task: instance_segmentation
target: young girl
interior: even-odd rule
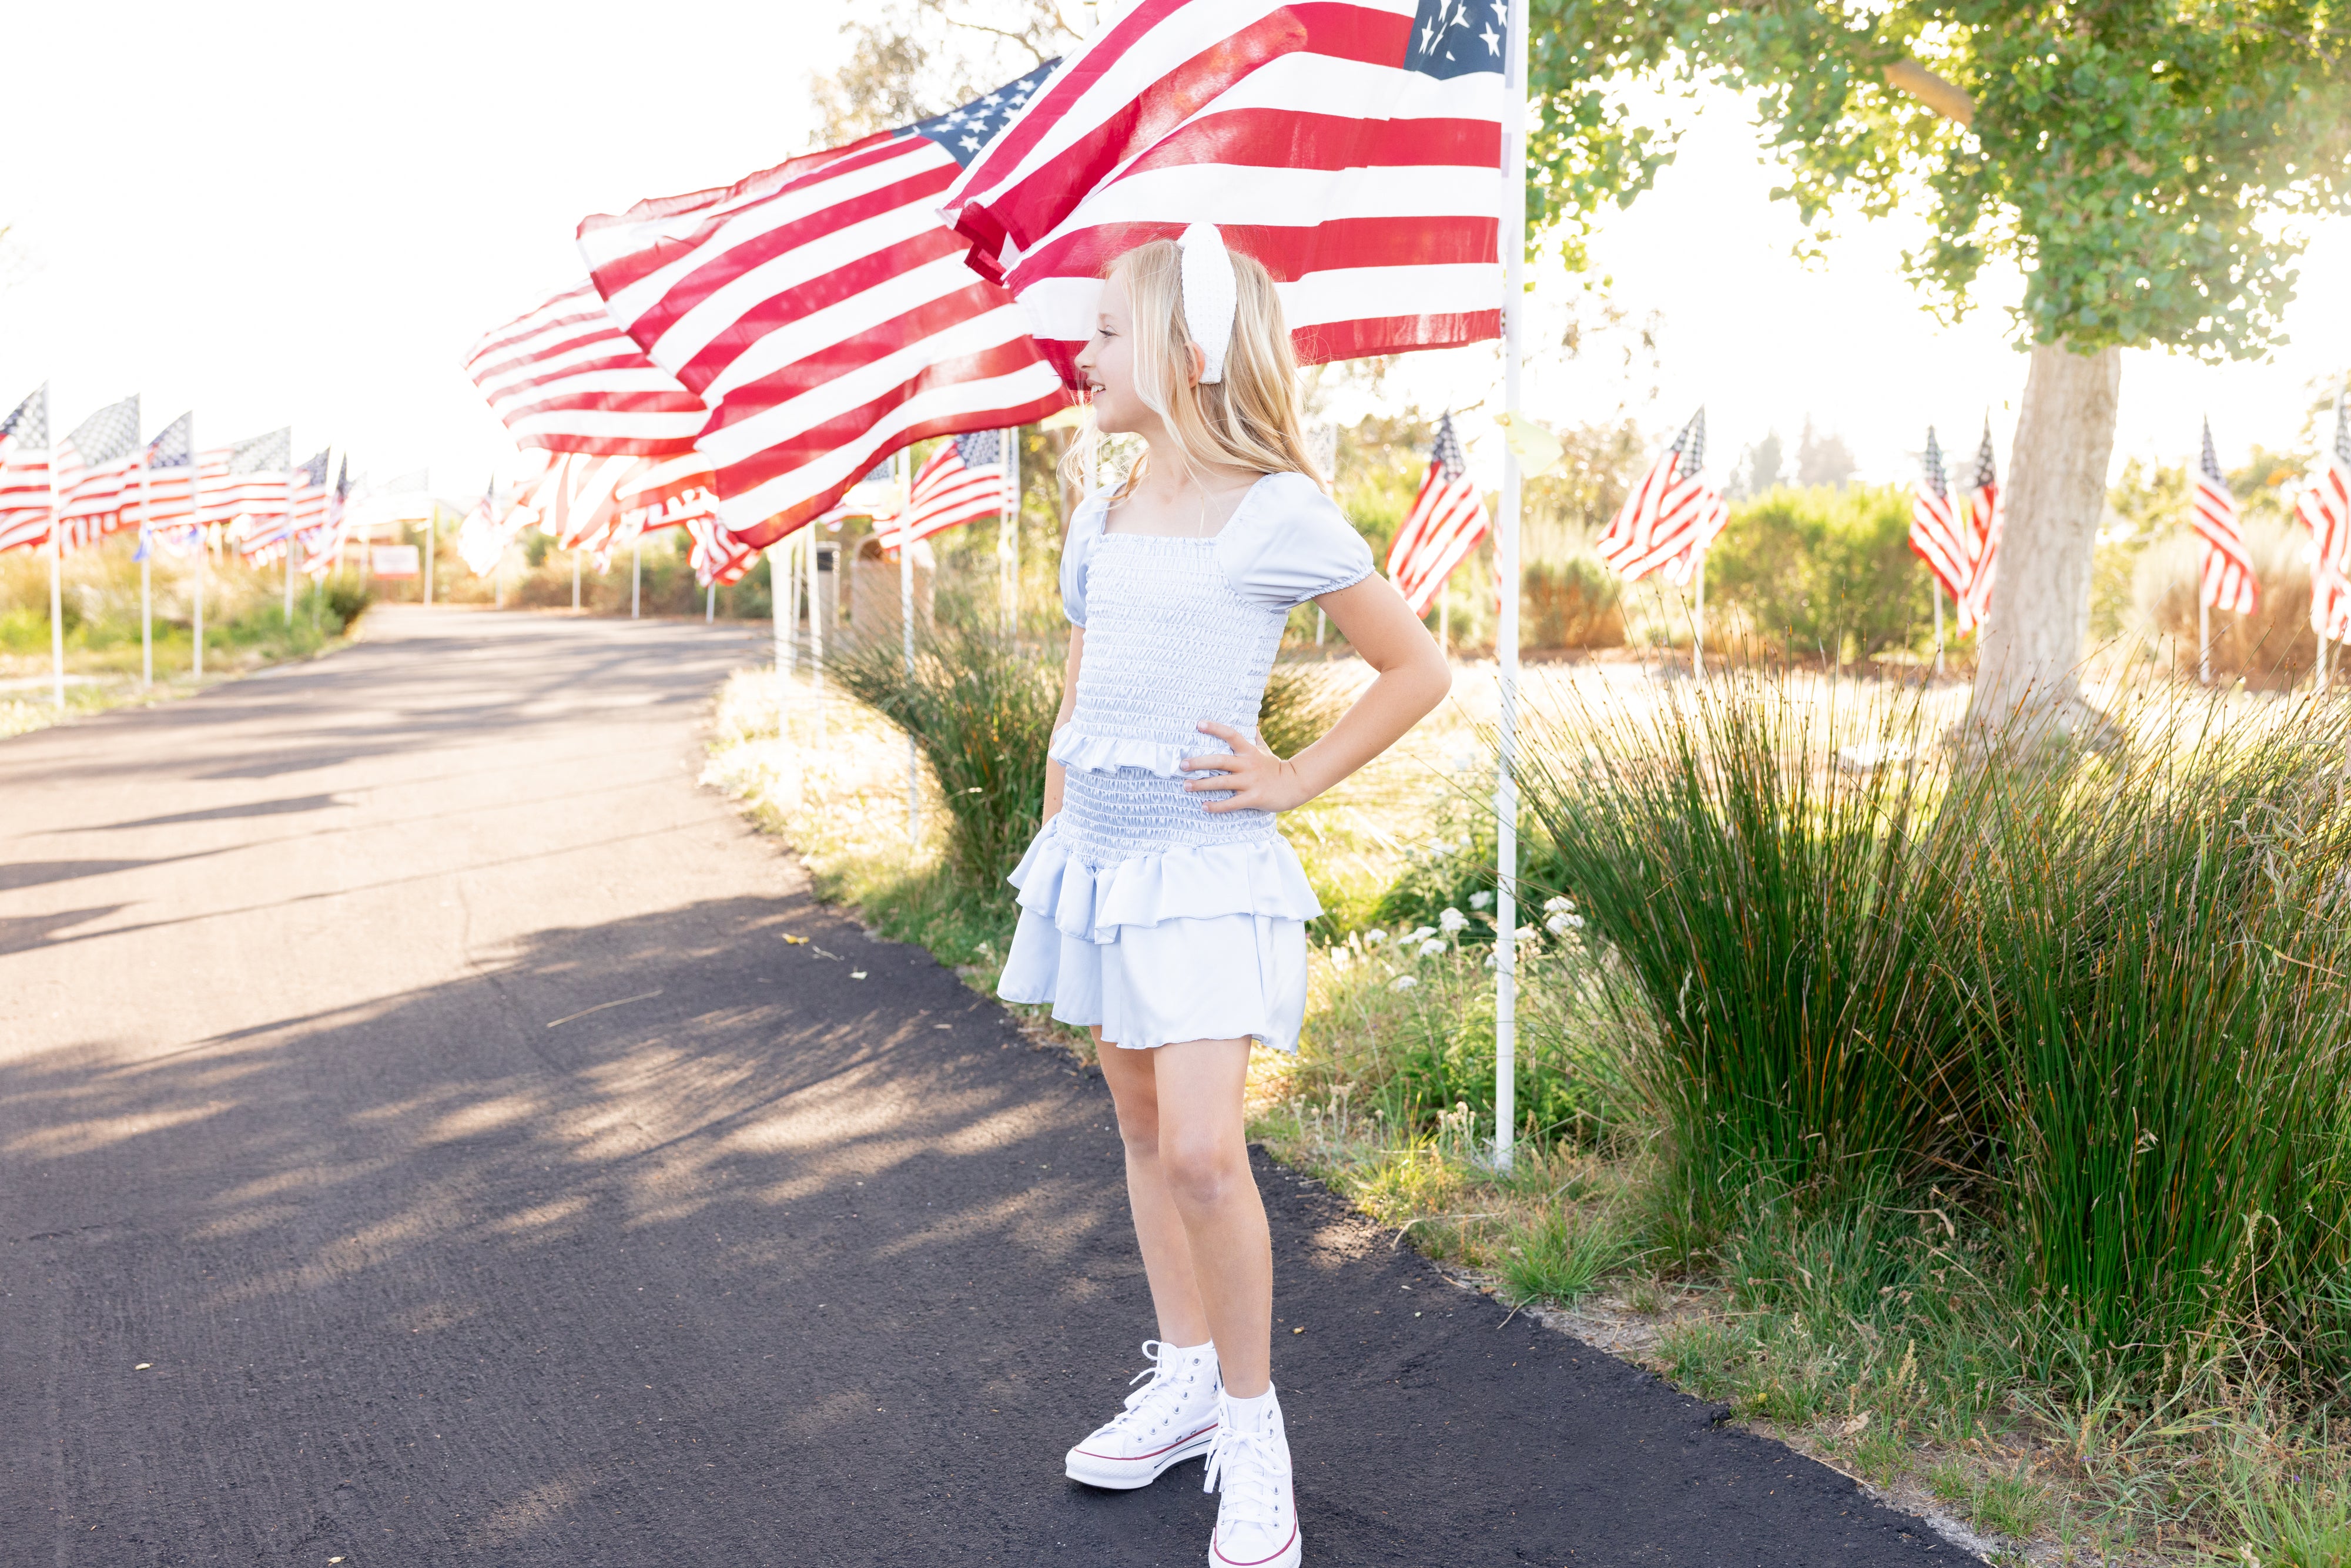
[[[1273,818],[1329,789],[1393,744],[1446,695],[1451,677],[1442,654],[1323,490],[1301,439],[1293,351],[1272,281],[1256,261],[1228,254],[1215,228],[1202,225],[1122,256],[1104,281],[1097,329],[1079,362],[1099,429],[1139,434],[1148,452],[1116,494],[1091,496],[1071,520],[1061,571],[1071,636],[1065,691],[1050,752],[1042,830],[1012,876],[1021,910],[1000,993],[1092,1029],[1123,1138],[1131,1206],[1157,1322],[1148,1384],[1066,1456],[1067,1475],[1100,1488],[1141,1488],[1178,1460],[1207,1452],[1207,1486],[1222,1490],[1209,1558],[1215,1568],[1289,1568],[1301,1560],[1289,1452],[1270,1369],[1272,1273],[1269,1230],[1245,1150],[1243,1090],[1251,1040],[1294,1052],[1307,994],[1305,922],[1322,911]],[[1253,726],[1290,611],[1310,600],[1319,604],[1378,676],[1330,733],[1287,761],[1259,745]]]

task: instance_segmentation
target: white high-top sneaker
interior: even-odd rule
[[[1134,1380],[1151,1379],[1126,1397],[1123,1413],[1088,1436],[1067,1454],[1065,1470],[1070,1479],[1107,1490],[1133,1490],[1149,1484],[1172,1465],[1207,1451],[1217,1432],[1221,1386],[1213,1343],[1184,1349],[1146,1339],[1142,1351],[1154,1364]]]
[[[1207,1490],[1221,1490],[1219,1511],[1208,1556],[1212,1568],[1297,1568],[1303,1555],[1294,1503],[1291,1463],[1280,1406],[1270,1385],[1266,1395],[1249,1401],[1223,1397],[1221,1417],[1207,1468]]]

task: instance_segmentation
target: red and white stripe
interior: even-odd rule
[[[1690,581],[1699,557],[1727,523],[1727,505],[1718,490],[1707,481],[1703,470],[1704,412],[1701,408],[1627,497],[1595,548],[1604,562],[1632,580],[1663,570],[1668,581],[1679,584]]]
[[[1479,488],[1459,462],[1447,460],[1458,452],[1448,416],[1438,434],[1413,506],[1392,541],[1385,562],[1385,571],[1416,615],[1424,615],[1452,572],[1476,548],[1490,527]]]
[[[614,322],[712,411],[697,444],[713,466],[722,520],[749,547],[762,547],[823,513],[878,460],[920,438],[1040,420],[1066,404],[1066,393],[1031,340],[1011,296],[963,267],[965,243],[940,223],[935,207],[960,167],[931,137],[903,129],[869,137],[793,175],[772,170],[727,189],[645,203],[621,215],[590,217],[580,226],[580,246]]]
[[[582,281],[481,339],[467,357],[466,371],[520,446],[596,455],[675,456],[690,453],[707,416],[705,406],[615,326],[593,284]]]
[[[50,452],[45,448],[24,449],[11,437],[0,438],[0,551],[48,545],[54,511],[50,476]]]
[[[2203,433],[2203,451],[2193,478],[2189,521],[2200,542],[2199,598],[2204,605],[2249,614],[2258,607],[2259,586],[2241,524],[2236,500],[2219,465],[2207,419]]]
[[[70,553],[124,528],[136,526],[140,455],[137,451],[99,465],[83,467],[69,438],[58,448],[62,460],[58,502],[61,549]]]
[[[946,214],[975,245],[969,263],[1019,297],[1040,346],[1066,377],[1092,329],[1102,273],[1123,251],[1204,221],[1220,225],[1228,246],[1258,259],[1276,279],[1300,360],[1310,363],[1497,338],[1502,278],[1497,246],[1503,91],[1499,6],[1480,6],[1472,48],[1492,52],[1494,68],[1445,78],[1406,67],[1416,34],[1416,0],[1144,0],[1066,60],[1015,121],[975,160],[945,201]],[[1470,25],[1466,4],[1439,23]]]
[[[965,465],[956,442],[948,439],[915,473],[902,526],[889,530],[884,537],[885,548],[894,549],[982,517],[1000,516],[1006,505],[1006,475],[1002,465]]]
[[[2338,398],[2336,433],[2333,449],[2322,456],[2296,502],[2296,515],[2311,531],[2313,542],[2313,627],[2324,640],[2351,641],[2351,427],[2346,427],[2345,402]]]
[[[1971,572],[1970,555],[1958,501],[1952,495],[1934,427],[1928,426],[1922,476],[1914,492],[1913,516],[1907,539],[1913,551],[1927,565],[1943,592],[1957,601],[1961,598]]]
[[[732,584],[741,580],[757,561],[761,552],[745,544],[722,525],[716,512],[705,509],[684,517],[690,539],[690,559],[698,582],[705,586]]]

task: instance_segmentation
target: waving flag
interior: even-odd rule
[[[465,369],[519,446],[596,455],[626,455],[672,456],[691,453],[707,413],[704,404],[614,325],[592,283],[582,281],[485,336],[469,354]]]
[[[700,585],[729,585],[739,580],[758,559],[759,552],[744,544],[720,523],[716,514],[705,510],[684,518],[691,542],[690,559]]]
[[[2351,424],[2347,424],[2345,397],[2338,395],[2333,448],[2320,458],[2296,504],[2296,514],[2312,533],[2314,556],[2312,624],[2323,639],[2351,641]]]
[[[1064,407],[1068,396],[1031,340],[1012,297],[962,266],[967,245],[940,222],[936,205],[959,171],[1029,96],[1050,68],[1046,67],[948,114],[874,135],[814,160],[797,160],[721,190],[642,203],[622,215],[589,217],[580,227],[580,247],[614,323],[711,411],[695,444],[710,461],[722,519],[750,547],[762,547],[825,512],[873,462],[923,437],[1028,423]]]
[[[1964,527],[1962,532],[1970,552],[1970,576],[1957,603],[1958,633],[1964,636],[1983,623],[1988,617],[1994,584],[1998,549],[2003,518],[1991,434],[1987,418],[1972,476],[1960,498]]]
[[[1678,584],[1689,581],[1698,559],[1727,522],[1727,507],[1719,492],[1704,480],[1705,414],[1701,407],[1629,495],[1595,547],[1604,562],[1628,578],[1636,580],[1661,570],[1668,581]]]
[[[1448,413],[1439,422],[1423,481],[1410,512],[1400,526],[1388,551],[1386,571],[1416,615],[1424,614],[1454,569],[1474,549],[1490,527],[1481,495],[1467,472],[1463,452]]]
[[[1228,245],[1262,263],[1277,282],[1300,360],[1311,362],[1460,344],[1499,336],[1502,276],[1498,249],[1507,10],[1499,0],[1144,0],[1071,57],[954,185],[942,209],[973,245],[970,266],[1019,297],[1040,344],[1066,379],[1093,327],[1101,274],[1123,252],[1202,221],[1219,225]]]
[[[78,549],[134,521],[140,457],[140,399],[135,395],[94,413],[69,434],[57,455],[59,544],[66,550]]]
[[[290,429],[283,428],[232,444],[216,479],[198,474],[199,504],[207,521],[229,519],[241,553],[250,563],[275,559],[289,533],[289,482],[292,467]]]
[[[140,540],[137,559],[146,559],[158,546],[181,553],[193,547],[198,536],[194,520],[197,458],[193,444],[193,412],[174,421],[145,444],[139,478]]]
[[[913,480],[903,527],[890,530],[884,538],[885,548],[894,549],[981,517],[1000,515],[1005,507],[1007,474],[1003,459],[1004,432],[993,430],[961,434],[943,444],[916,473]]]
[[[2236,500],[2219,465],[2208,418],[2204,422],[2200,462],[2195,473],[2189,521],[2200,542],[2200,603],[2249,614],[2258,607],[2258,584],[2240,521]]]
[[[1970,552],[1957,501],[1950,492],[1943,458],[1933,426],[1928,427],[1922,477],[1914,493],[1913,517],[1908,535],[1910,548],[1928,566],[1943,591],[1957,601],[1962,597],[1970,575]]]
[[[47,387],[46,383],[26,397],[0,425],[0,551],[47,545],[49,541],[53,515]]]

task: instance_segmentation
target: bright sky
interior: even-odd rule
[[[571,236],[580,215],[737,178],[805,148],[812,128],[806,73],[838,57],[839,42],[805,5],[670,0],[653,26],[642,4],[423,0],[396,9],[284,5],[131,5],[108,14],[105,109],[93,113],[86,76],[63,70],[16,75],[9,108],[23,150],[0,171],[0,224],[13,224],[0,275],[0,410],[47,378],[62,429],[123,394],[141,392],[149,432],[193,405],[205,445],[293,423],[298,455],[331,442],[379,480],[426,465],[444,496],[471,495],[513,453],[459,367],[471,340],[582,271]],[[1664,315],[1662,395],[1635,413],[1661,431],[1705,402],[1718,467],[1773,425],[1792,449],[1805,414],[1844,435],[1870,476],[1906,478],[1930,419],[1949,452],[1968,451],[1987,406],[2003,455],[2025,371],[1997,308],[1947,333],[1920,311],[1896,267],[1905,225],[1889,221],[1838,244],[1823,270],[1792,262],[1793,213],[1774,204],[1740,104],[1709,100],[1677,166],[1601,239],[1594,257],[1635,321],[1653,308]],[[2223,457],[2296,439],[2314,382],[2351,366],[2351,298],[2310,283],[2351,273],[2351,223],[2337,223],[2306,257],[2292,342],[2271,363],[2212,369],[2156,352],[2127,359],[2118,455],[2185,456],[2209,408]],[[1493,400],[1497,355],[1475,349],[1409,358],[1391,389],[1431,406]],[[1557,423],[1607,414],[1625,391],[1611,370],[1552,360],[1531,376],[1529,412]],[[89,57],[88,17],[52,6],[10,17],[9,48],[22,58]],[[1543,274],[1540,312],[1553,340],[1571,285]]]

